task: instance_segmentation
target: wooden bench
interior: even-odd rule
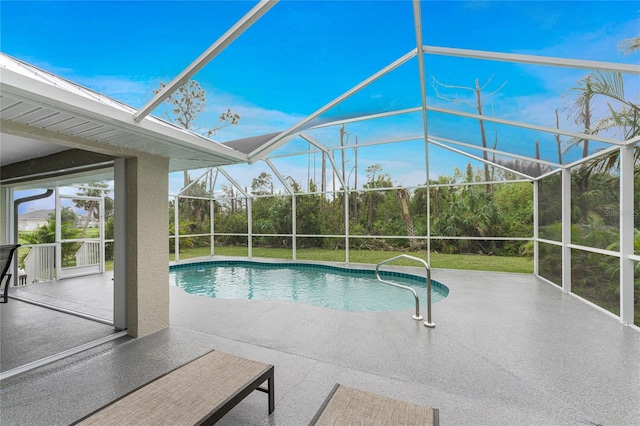
[[[81,425],[206,425],[214,424],[254,390],[268,393],[268,413],[272,413],[275,407],[274,392],[274,366],[265,364],[217,351],[213,351],[168,373],[116,400],[75,423]],[[267,380],[267,389],[259,387]]]
[[[309,426],[334,425],[363,425],[372,426],[376,425],[439,426],[439,413],[438,409],[386,397],[358,389],[336,384],[331,392],[311,422]]]

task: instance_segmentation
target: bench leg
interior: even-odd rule
[[[254,389],[268,394],[268,411],[269,415],[273,413],[275,409],[275,395],[274,372],[274,368],[273,366],[258,378],[259,383],[264,383],[265,377],[267,382],[267,387],[261,386],[256,387],[258,388],[252,388]]]
[[[272,414],[275,408],[275,398],[274,393],[275,395],[274,382],[274,376],[273,371],[272,369],[272,373],[269,377],[267,387],[268,385],[268,395],[269,403],[268,401],[269,410],[269,414]]]

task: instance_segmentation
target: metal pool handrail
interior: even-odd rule
[[[416,320],[423,319],[419,311],[419,301],[417,293],[413,288],[381,279],[379,273],[379,267],[383,265],[399,259],[404,258],[420,262],[424,265],[427,273],[427,319],[424,323],[425,327],[434,328],[436,324],[432,322],[431,315],[431,276],[430,267],[427,262],[422,259],[404,254],[402,254],[378,263],[376,266],[375,273],[378,280],[382,283],[406,289],[412,292],[416,301],[416,314],[411,317]]]

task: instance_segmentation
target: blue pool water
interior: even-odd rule
[[[350,311],[389,311],[415,309],[415,300],[410,291],[383,284],[377,281],[374,271],[349,269],[325,265],[289,263],[265,263],[246,261],[214,261],[208,262],[174,265],[170,267],[170,284],[180,287],[188,293],[222,299],[272,300],[288,300],[328,308]],[[381,271],[380,275],[382,279],[413,287],[419,295],[421,307],[426,305],[426,278],[403,273]],[[432,304],[448,296],[449,289],[439,282],[432,280]]]

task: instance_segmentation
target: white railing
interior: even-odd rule
[[[25,270],[27,278],[26,280],[26,284],[39,281],[50,281],[55,279],[55,244],[41,244],[29,246],[30,250],[24,260]]]
[[[100,241],[84,241],[79,249],[75,254],[76,264],[77,267],[80,267],[92,265],[99,265],[101,260],[100,259]]]

